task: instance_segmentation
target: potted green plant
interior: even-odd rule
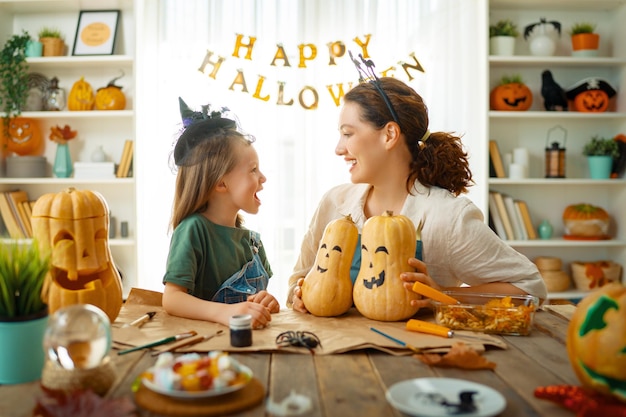
[[[63,37],[61,33],[57,28],[44,27],[38,32],[39,40],[43,45],[43,56],[60,56],[64,54],[64,50],[65,46]]]
[[[509,19],[502,19],[489,27],[490,47],[490,53],[493,55],[514,55],[515,45],[515,40],[520,35],[516,24]]]
[[[599,45],[600,35],[594,32],[596,28],[596,24],[588,22],[577,22],[572,25],[570,32],[572,43],[572,55],[577,56],[596,56]]]
[[[604,138],[595,136],[583,146],[583,155],[587,156],[591,178],[596,179],[605,179],[610,178],[613,162],[614,159],[619,158],[620,154],[618,142],[611,138]]]
[[[0,53],[0,104],[2,107],[5,133],[8,128],[9,120],[20,115],[23,107],[25,106],[28,95],[28,71],[29,67],[26,61],[25,51],[27,43],[32,39],[28,32],[24,31],[20,34],[15,34],[6,41]]]
[[[0,384],[8,384],[29,382],[40,378],[42,372],[45,356],[43,349],[43,340],[48,318],[48,312],[46,298],[46,276],[50,267],[50,257],[40,251],[35,240],[25,242],[13,241],[13,243],[0,245],[0,304]]]

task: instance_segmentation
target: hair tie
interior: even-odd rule
[[[426,131],[420,140],[418,140],[417,144],[420,150],[421,150],[425,147],[425,143],[428,139],[430,136],[430,130],[427,129]]]

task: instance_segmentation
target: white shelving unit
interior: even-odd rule
[[[554,227],[553,239],[547,240],[506,241],[531,259],[540,256],[555,256],[563,260],[565,270],[570,274],[570,262],[577,261],[613,260],[626,267],[626,182],[624,178],[605,180],[591,180],[582,150],[584,144],[594,135],[609,137],[626,132],[626,30],[626,0],[581,1],[577,0],[490,0],[489,5],[489,24],[502,19],[510,19],[517,24],[522,33],[526,25],[537,22],[542,18],[559,21],[562,26],[562,32],[555,56],[545,57],[531,56],[523,36],[518,37],[515,56],[488,56],[489,90],[495,87],[502,76],[519,74],[533,92],[533,104],[529,111],[521,112],[488,111],[488,137],[497,141],[502,154],[511,153],[515,147],[527,148],[530,158],[529,177],[521,180],[489,178],[489,189],[506,193],[527,202],[535,227],[546,218]],[[615,111],[602,113],[554,112],[545,111],[541,94],[541,73],[547,69],[551,71],[556,82],[566,89],[588,76],[605,78],[618,91]],[[613,218],[610,233],[613,239],[596,241],[577,241],[563,239],[562,212],[567,205],[582,202],[591,203],[605,208]],[[597,22],[597,30],[601,37],[598,57],[583,58],[571,56],[569,29],[574,22]],[[546,142],[558,142],[566,148],[566,170],[564,179],[545,179],[545,154]],[[549,294],[549,298],[579,298],[585,294],[573,288],[569,291]],[[548,133],[554,126],[562,126],[567,132],[566,137],[557,131],[548,139]]]
[[[52,57],[28,58],[29,72],[43,74],[49,79],[56,76],[67,97],[74,82],[82,77],[95,89],[106,86],[109,81],[123,73],[123,77],[117,81],[126,97],[126,109],[118,111],[49,111],[22,112],[21,117],[36,119],[46,144],[44,154],[48,162],[46,178],[6,178],[4,169],[0,178],[0,191],[22,189],[27,191],[30,199],[34,200],[45,193],[58,192],[70,187],[93,190],[101,193],[106,200],[116,223],[116,236],[109,241],[113,258],[123,276],[124,296],[138,283],[137,258],[137,224],[136,183],[134,178],[92,179],[54,178],[51,167],[57,146],[48,139],[51,127],[68,125],[79,134],[69,142],[72,161],[90,161],[93,152],[102,147],[109,161],[119,163],[125,140],[136,140],[135,88],[136,82],[135,60],[136,0],[105,0],[97,2],[82,0],[56,0],[14,1],[0,0],[0,41],[2,45],[11,35],[27,30],[34,39],[43,26],[58,28],[63,33],[67,49],[64,56]],[[91,10],[117,9],[121,11],[114,54],[101,56],[72,56],[73,43],[80,10]],[[124,221],[129,223],[129,237],[120,237],[120,224]]]

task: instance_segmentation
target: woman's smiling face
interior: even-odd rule
[[[342,156],[348,165],[352,183],[374,183],[377,176],[384,175],[385,169],[384,148],[384,140],[385,136],[384,129],[377,130],[373,125],[364,121],[360,117],[360,106],[353,102],[346,102],[341,111],[339,119],[339,127],[340,137],[335,150],[337,155]]]

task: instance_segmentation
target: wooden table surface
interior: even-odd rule
[[[255,376],[265,387],[267,399],[279,402],[293,391],[312,398],[313,408],[303,416],[356,417],[406,416],[390,405],[385,396],[386,389],[399,381],[422,377],[441,377],[458,378],[484,384],[500,392],[507,399],[506,409],[499,415],[512,417],[529,416],[571,417],[573,413],[549,401],[533,397],[535,387],[565,384],[580,385],[568,361],[565,344],[568,321],[560,316],[548,311],[538,311],[535,316],[534,328],[529,336],[503,336],[509,349],[488,349],[483,356],[497,364],[495,370],[464,370],[457,368],[430,367],[412,356],[394,356],[374,350],[365,350],[332,355],[315,355],[278,352],[232,354],[239,360],[251,368]],[[144,350],[124,355],[113,355],[118,376],[107,396],[114,398],[127,396],[133,398],[131,387],[138,375],[153,364],[155,358]],[[0,386],[0,417],[29,417],[40,389],[38,382]],[[234,416],[270,416],[264,403]],[[152,417],[159,415],[138,408],[137,416]]]

